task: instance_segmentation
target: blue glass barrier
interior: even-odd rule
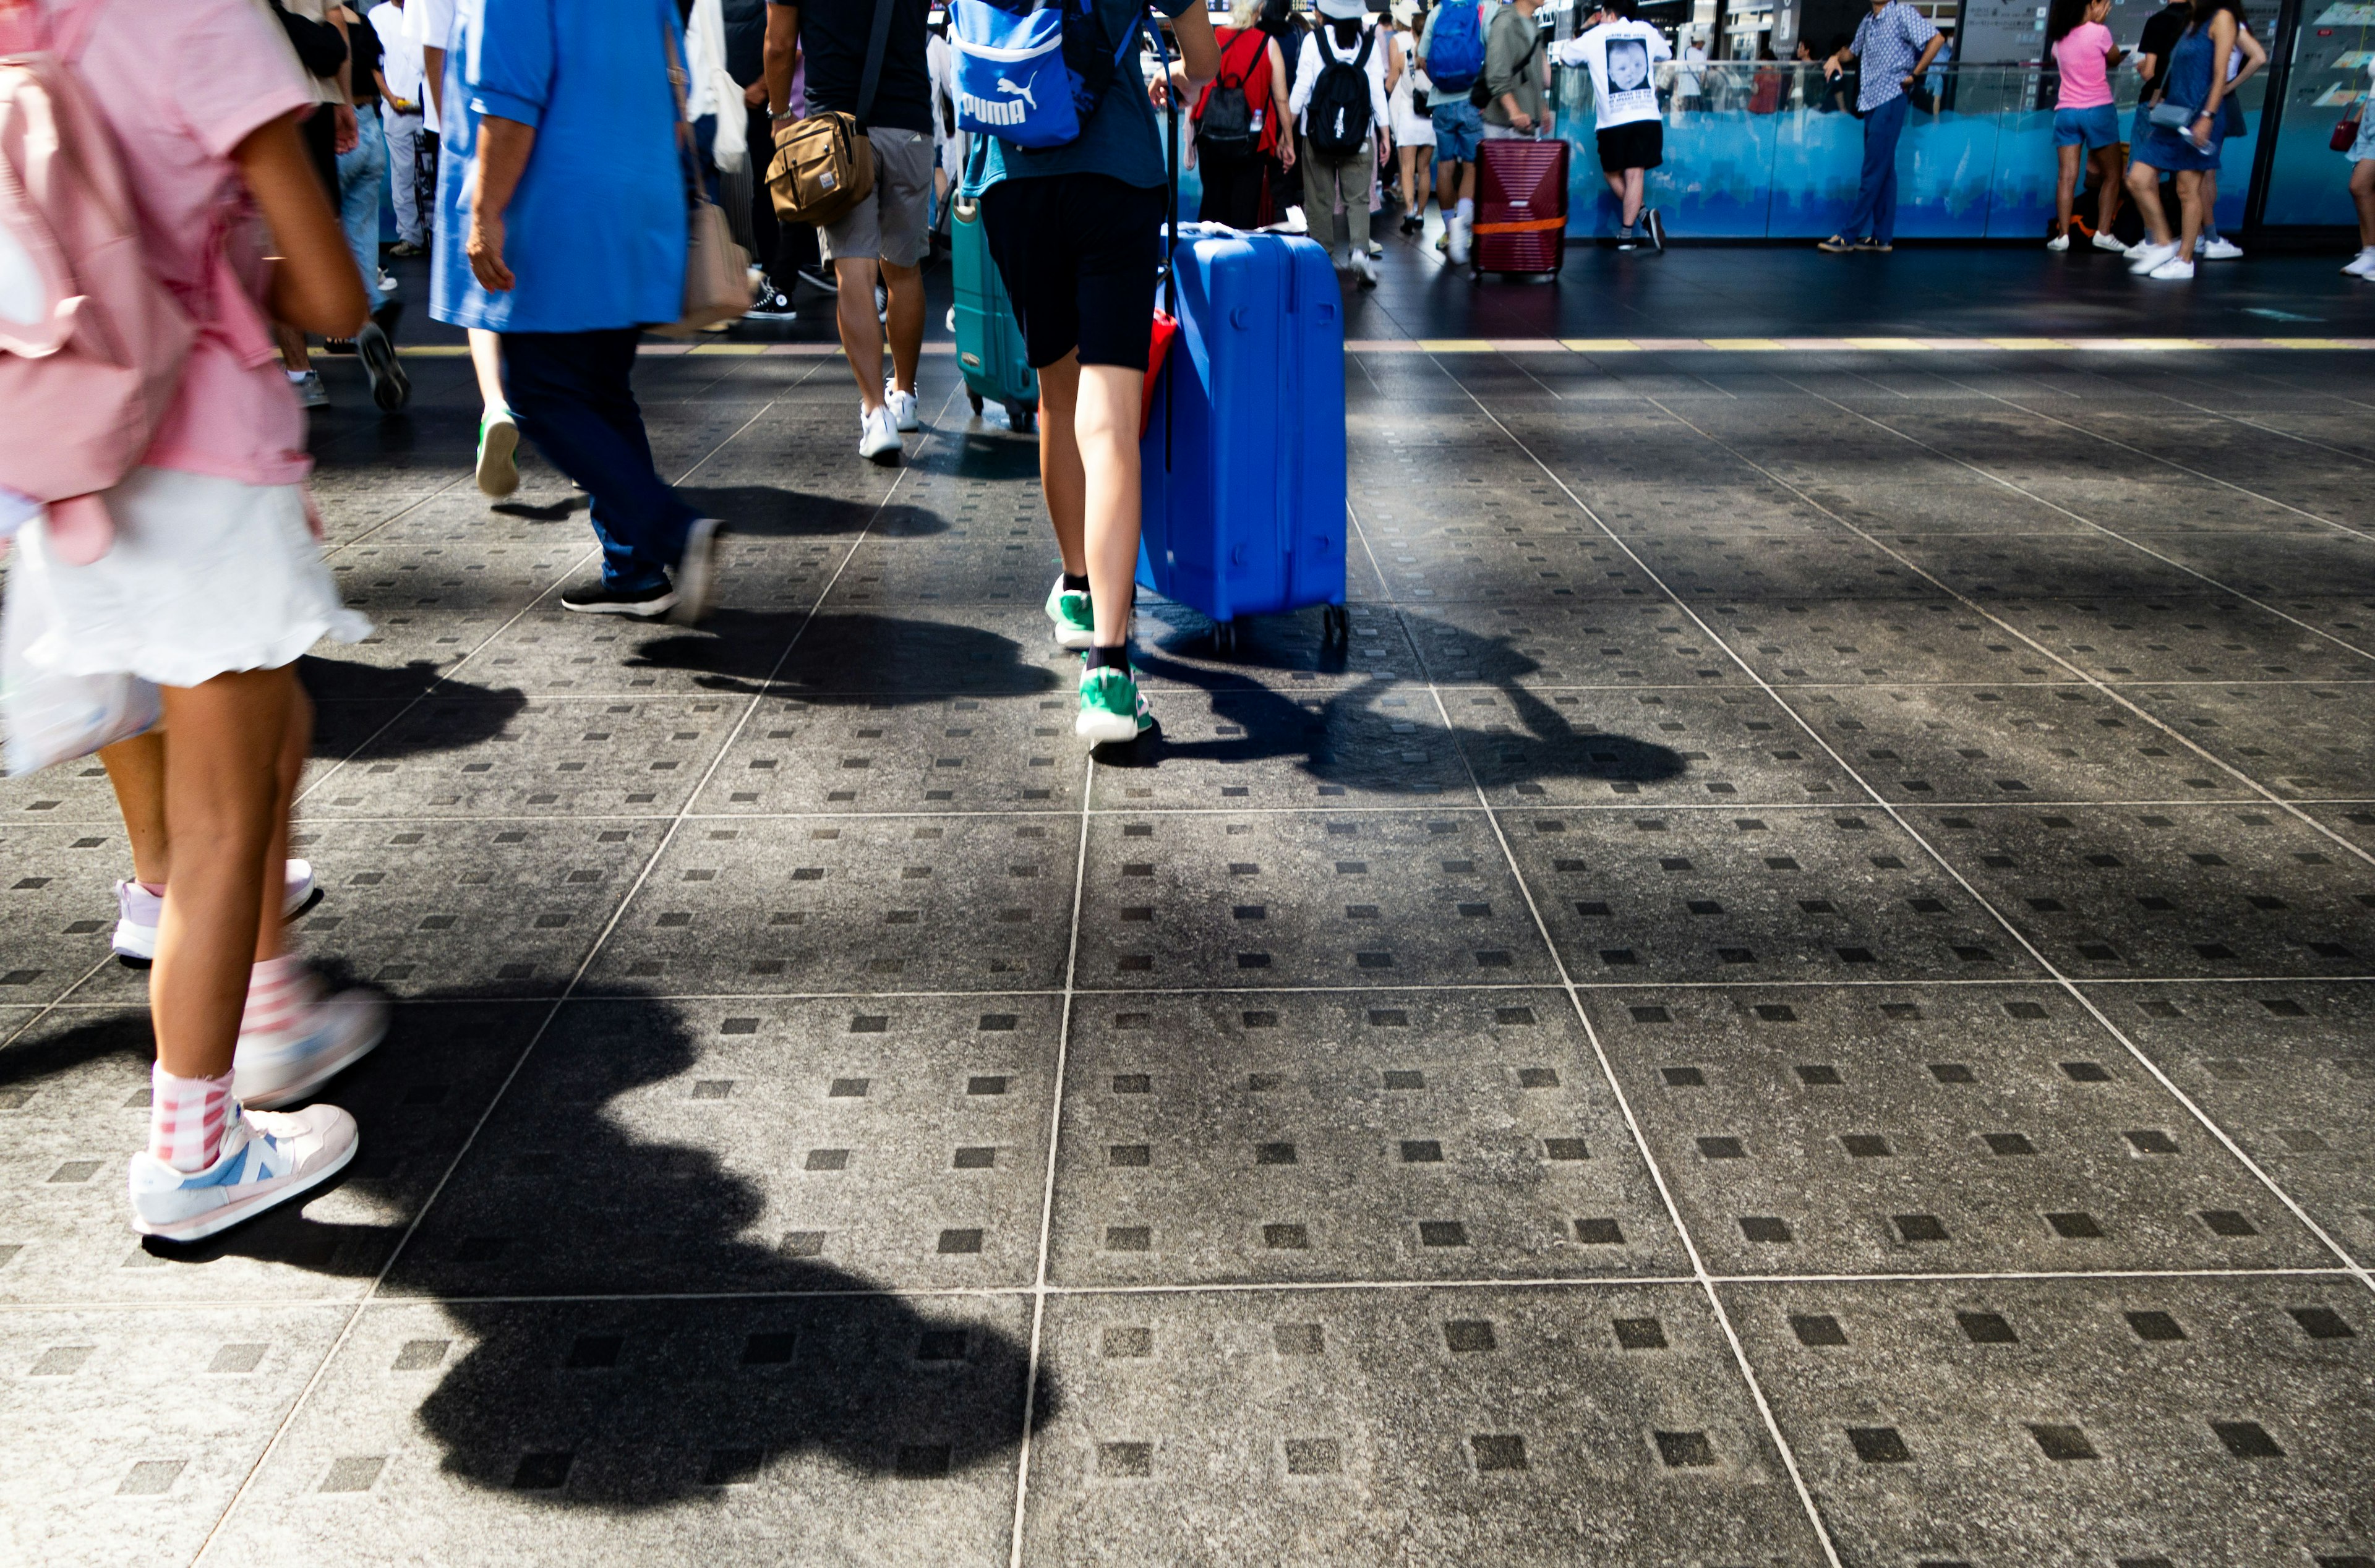
[[[1648,176],[1648,201],[1660,207],[1670,235],[1690,238],[1819,238],[1838,230],[1854,201],[1861,165],[1862,121],[1830,103],[1818,67],[1727,63],[1704,66],[1700,90],[1686,100],[1667,99],[1663,164]],[[2032,66],[1958,66],[1933,70],[1909,114],[1898,149],[1898,236],[1911,238],[2044,239],[2053,216],[2058,161],[2051,142],[2050,93]],[[1589,76],[1578,68],[1560,71],[1558,130],[1572,145],[1569,235],[1583,238],[1613,236],[1620,215],[1598,165]],[[2217,218],[2225,228],[2241,225],[2256,143],[2251,136],[2229,139],[2223,150]],[[2239,89],[2248,124],[2259,124],[2263,81],[2256,77]],[[2123,70],[2118,108],[2123,128],[2132,124],[2137,81]]]
[[[2269,174],[2262,222],[2272,225],[2352,225],[2357,218],[2347,190],[2352,159],[2329,145],[2335,125],[2368,89],[2368,60],[2375,46],[2375,6],[2359,0],[2308,0],[2297,32],[2282,124]]]

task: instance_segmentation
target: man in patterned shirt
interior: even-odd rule
[[[1886,252],[1892,250],[1896,196],[1896,151],[1908,109],[1905,91],[1927,71],[1943,43],[1936,27],[1905,0],[1872,0],[1871,13],[1861,21],[1849,45],[1824,61],[1826,77],[1836,78],[1850,59],[1861,62],[1858,106],[1864,121],[1864,152],[1858,198],[1843,230],[1820,242],[1818,249],[1835,253],[1854,250]]]

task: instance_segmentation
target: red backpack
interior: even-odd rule
[[[97,560],[112,543],[113,526],[98,494],[120,482],[139,464],[172,400],[196,332],[190,315],[148,266],[141,243],[138,220],[116,142],[73,65],[105,0],[82,0],[50,12],[39,0],[0,0],[0,424],[10,435],[0,446],[0,485],[48,505],[47,539],[57,557],[75,565]]]

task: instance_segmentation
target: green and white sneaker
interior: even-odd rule
[[[1111,666],[1084,670],[1080,686],[1080,710],[1076,724],[1076,735],[1094,745],[1131,740],[1153,726],[1151,711],[1132,675]]]
[[[1067,590],[1059,574],[1043,607],[1053,624],[1055,641],[1059,647],[1074,651],[1084,651],[1093,646],[1094,631],[1091,595],[1086,590]]]

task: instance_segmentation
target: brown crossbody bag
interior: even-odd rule
[[[875,178],[872,148],[864,124],[876,93],[892,14],[892,0],[876,0],[856,113],[819,110],[782,130],[766,173],[770,197],[781,221],[824,226],[840,218],[872,193]]]

